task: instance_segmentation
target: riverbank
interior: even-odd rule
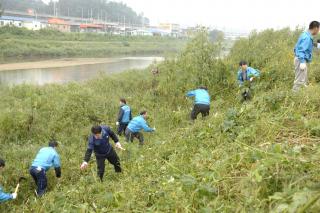
[[[320,92],[319,65],[320,55],[315,55],[314,62],[310,68],[310,82],[313,84],[297,93],[291,92],[294,75],[292,71],[292,48],[301,32],[285,29],[280,31],[268,30],[237,41],[227,58],[217,59],[221,52],[217,45],[212,45],[205,34],[199,34],[175,60],[169,60],[159,65],[160,74],[156,77],[147,70],[139,72],[126,72],[113,75],[103,76],[83,83],[57,84],[45,85],[41,87],[25,84],[13,87],[0,86],[0,142],[1,157],[6,160],[7,167],[1,178],[5,191],[11,192],[17,184],[16,177],[23,176],[28,178],[21,186],[17,200],[0,204],[0,212],[189,212],[319,212],[320,146]],[[132,143],[121,142],[126,151],[117,150],[123,170],[123,174],[116,174],[108,163],[103,183],[96,175],[96,162],[90,161],[88,170],[80,171],[79,167],[87,147],[87,139],[92,125],[107,124],[115,131],[120,97],[126,98],[134,116],[143,110],[148,110],[148,124],[157,130],[151,134],[145,133],[145,146],[139,147],[137,140]],[[60,144],[57,150],[61,157],[62,177],[58,182],[52,170],[47,173],[49,185],[45,196],[38,200],[34,194],[34,183],[28,172],[29,166],[38,150],[53,139],[58,140]],[[248,59],[254,67],[261,69],[261,78],[256,80],[253,100],[242,103],[236,77],[238,62],[243,58]],[[200,85],[206,85],[212,97],[212,107],[209,117],[190,123],[189,116],[193,101],[185,98],[185,92]],[[244,51],[250,46],[250,51]]]
[[[0,29],[0,63],[6,63],[14,61],[19,62],[38,59],[75,58],[93,58],[95,57],[100,58],[120,56],[162,55],[174,54],[183,49],[187,42],[185,39],[168,38],[150,37],[130,37],[120,36],[98,35],[89,34],[67,33],[69,34],[52,31],[26,32],[23,29],[8,28],[4,29]]]
[[[102,64],[109,63],[115,63],[125,59],[134,59],[134,57],[130,57],[126,58],[67,58],[59,59],[47,60],[31,62],[10,63],[6,64],[0,64],[0,72],[3,71],[21,70],[36,69],[58,68],[86,65]],[[148,60],[151,58],[155,58],[158,62],[164,59],[161,57],[139,57],[139,59],[147,58],[145,59]]]

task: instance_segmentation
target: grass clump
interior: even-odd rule
[[[160,75],[156,79],[148,72],[129,72],[101,78],[84,83],[72,83],[64,85],[49,85],[41,87],[26,85],[11,87],[1,87],[0,94],[3,100],[0,104],[0,148],[2,157],[7,159],[7,170],[0,182],[9,190],[14,188],[18,175],[26,175],[33,156],[39,147],[44,146],[49,138],[56,138],[63,144],[59,149],[62,159],[62,180],[58,184],[53,174],[49,172],[49,192],[41,199],[36,199],[32,193],[33,183],[31,179],[21,187],[19,198],[15,201],[1,205],[0,210],[6,212],[181,212],[318,212],[320,208],[319,195],[319,129],[320,87],[317,82],[318,63],[311,65],[311,86],[296,94],[291,93],[291,87],[293,80],[293,58],[292,47],[300,32],[284,29],[279,31],[269,30],[259,33],[254,33],[247,39],[242,39],[237,42],[228,57],[218,60],[220,46],[209,42],[206,32],[200,33],[176,59],[163,62],[159,67]],[[81,172],[79,168],[86,146],[86,139],[91,125],[97,123],[113,124],[117,113],[119,97],[126,97],[133,109],[133,114],[138,114],[140,109],[148,109],[151,117],[149,123],[157,127],[157,132],[146,137],[146,145],[141,149],[135,144],[124,144],[127,151],[119,153],[124,170],[124,174],[116,175],[108,166],[104,184],[97,181],[95,165],[92,161],[89,171]],[[252,65],[262,70],[262,76],[255,89],[255,97],[251,102],[241,103],[238,99],[238,89],[236,81],[237,62],[245,57]],[[211,115],[205,120],[198,120],[192,125],[188,120],[191,103],[184,98],[185,91],[200,85],[207,85],[213,98]],[[314,61],[320,60],[317,52]]]

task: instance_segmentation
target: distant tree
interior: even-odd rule
[[[212,42],[221,41],[224,39],[224,33],[222,31],[215,29],[209,32],[209,37]]]
[[[0,18],[2,16],[3,12],[2,6],[0,2]]]
[[[129,24],[149,24],[149,19],[143,16],[143,14],[138,15],[134,10],[123,3],[116,2],[104,0],[59,0],[55,5],[52,0],[48,4],[44,4],[42,0],[1,0],[3,7],[9,10],[13,10],[26,12],[28,9],[32,9],[39,13],[54,14],[54,6],[58,15],[65,16],[77,17],[90,18],[102,20],[106,20],[114,22],[119,22]]]

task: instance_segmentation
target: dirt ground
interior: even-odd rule
[[[48,60],[33,62],[12,63],[8,64],[0,64],[0,71],[18,70],[31,69],[36,69],[53,68],[66,67],[70,66],[87,65],[93,64],[108,63],[115,62],[121,59],[117,58],[73,58],[71,59],[62,59]]]

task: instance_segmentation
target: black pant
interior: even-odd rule
[[[210,106],[209,105],[201,104],[195,104],[193,109],[191,113],[191,119],[193,120],[197,119],[198,114],[201,113],[203,118],[204,117],[209,116],[210,108]]]
[[[118,135],[121,136],[123,132],[124,136],[125,135],[125,131],[128,125],[128,123],[120,123],[118,129]]]
[[[144,138],[143,134],[139,132],[135,133],[132,132],[128,129],[126,129],[125,134],[126,140],[127,142],[131,142],[132,143],[135,137],[136,138],[139,140],[140,145],[143,145],[144,143]]]
[[[38,170],[37,167],[31,167],[29,171],[37,186],[37,195],[40,196],[44,195],[47,187],[47,182],[46,171],[43,169]]]
[[[102,181],[104,175],[105,169],[105,160],[107,159],[111,165],[112,164],[114,166],[115,172],[120,173],[122,170],[120,164],[120,160],[116,152],[115,152],[113,148],[112,148],[108,154],[104,155],[97,155],[96,153],[96,157],[97,165],[98,175]]]

